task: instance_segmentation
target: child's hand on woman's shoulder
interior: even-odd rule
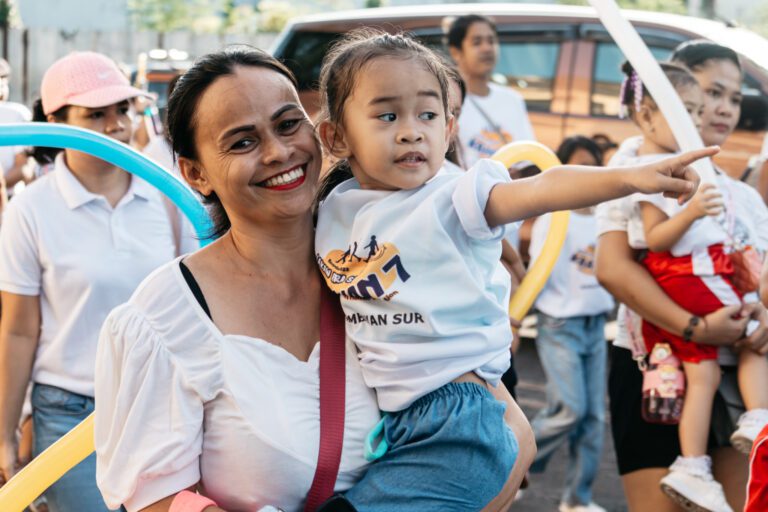
[[[634,167],[628,175],[628,180],[634,191],[648,194],[663,193],[665,197],[677,198],[680,205],[695,195],[700,180],[696,171],[689,165],[702,158],[710,157],[719,152],[719,147],[708,147],[701,149],[690,151],[655,162]]]

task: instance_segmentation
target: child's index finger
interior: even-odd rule
[[[704,148],[688,151],[681,154],[677,157],[678,161],[677,163],[682,166],[687,166],[694,162],[704,158],[711,157],[720,152],[720,146],[709,146]]]

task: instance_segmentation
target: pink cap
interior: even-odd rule
[[[70,105],[93,108],[108,106],[146,93],[130,85],[129,81],[112,60],[101,54],[93,52],[73,52],[55,62],[44,74],[41,85],[41,96],[44,114],[50,114],[65,106]]]

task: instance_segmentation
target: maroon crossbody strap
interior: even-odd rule
[[[319,378],[320,406],[320,435],[318,461],[312,484],[307,497],[305,512],[313,512],[325,501],[333,495],[340,464],[344,434],[345,408],[345,375],[346,361],[344,316],[340,304],[338,296],[323,284],[320,317],[320,374]]]

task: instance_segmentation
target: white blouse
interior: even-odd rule
[[[304,363],[280,347],[260,339],[221,333],[201,308],[181,274],[178,259],[158,269],[143,282],[129,302],[113,310],[101,331],[96,366],[96,416],[95,433],[98,484],[107,504],[113,509],[124,503],[129,512],[140,509],[200,481],[206,494],[227,511],[253,511],[270,504],[288,511],[301,509],[314,476],[319,442],[319,343]],[[353,345],[347,342],[346,413],[343,454],[335,490],[345,491],[358,480],[366,468],[362,441],[380,417],[374,394],[363,382]]]

